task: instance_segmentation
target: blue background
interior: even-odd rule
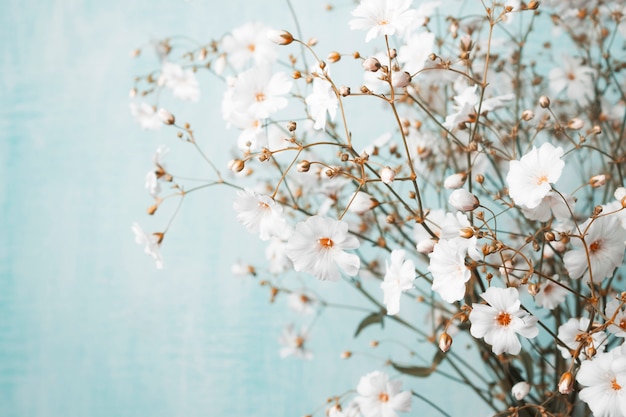
[[[262,260],[262,245],[236,222],[231,209],[233,192],[222,188],[189,196],[163,245],[164,271],[155,270],[153,262],[135,242],[129,226],[136,220],[149,232],[165,226],[171,205],[153,219],[144,214],[151,201],[143,185],[144,174],[151,168],[151,155],[162,142],[171,148],[171,167],[182,162],[193,172],[207,172],[201,160],[167,128],[155,133],[143,132],[131,118],[128,107],[132,77],[159,65],[153,55],[134,61],[129,52],[156,39],[181,34],[204,42],[250,20],[258,20],[278,28],[294,28],[286,2],[233,0],[221,2],[166,0],[106,1],[0,0],[0,215],[3,220],[0,227],[0,417],[195,416],[300,416],[324,404],[327,397],[354,389],[360,375],[382,367],[386,354],[360,355],[349,361],[339,361],[339,353],[347,348],[370,352],[367,342],[375,333],[369,328],[358,341],[350,337],[362,313],[336,311],[317,320],[312,344],[315,362],[279,359],[277,337],[290,319],[283,299],[271,306],[268,292],[250,280],[231,277],[231,264],[242,257]],[[237,132],[224,130],[219,110],[223,86],[204,74],[200,104],[179,106],[194,125],[203,149],[217,161],[227,160]],[[302,18],[304,37],[318,36],[323,52],[340,47],[332,34],[347,32],[347,16],[354,5],[347,1],[332,14],[326,14],[322,3],[294,0],[294,6]],[[433,381],[412,380],[412,388],[421,389]],[[322,284],[320,291],[337,294],[343,290]]]

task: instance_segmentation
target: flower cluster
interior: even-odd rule
[[[363,296],[370,307],[356,327],[355,337],[372,324],[392,322],[405,331],[389,330],[402,346],[414,345],[416,337],[435,357],[427,359],[410,351],[409,360],[391,356],[372,363],[372,368],[388,367],[389,372],[366,370],[352,394],[335,396],[325,411],[329,417],[392,417],[411,410],[412,399],[446,416],[446,404],[435,404],[415,390],[402,391],[400,377],[426,377],[439,372],[453,383],[471,387],[478,401],[495,415],[530,416],[626,416],[626,294],[624,256],[626,245],[626,95],[622,46],[626,41],[626,9],[618,0],[501,2],[381,0],[361,0],[346,18],[346,30],[363,31],[363,41],[348,53],[303,38],[297,31],[278,30],[259,23],[246,23],[219,39],[191,46],[165,39],[157,44],[160,67],[150,75],[136,78],[130,111],[144,130],[166,126],[203,157],[213,180],[191,185],[164,161],[168,148],[159,147],[144,181],[153,202],[147,213],[153,215],[167,201],[216,185],[234,188],[234,214],[246,230],[266,243],[266,266],[239,264],[232,271],[259,279],[260,285],[270,291],[272,301],[283,297],[304,324],[288,323],[279,339],[281,357],[314,358],[308,342],[315,334],[316,317],[340,307],[305,284],[317,280],[334,282]],[[220,113],[232,132],[233,160],[213,161],[202,152],[190,123],[178,124],[181,114],[160,107],[161,93],[195,103],[202,93],[200,73],[209,73],[225,81]],[[132,225],[137,240],[162,268],[159,249],[167,230],[147,235],[138,224]],[[344,360],[360,352],[342,352]],[[459,338],[468,348],[452,345]]]

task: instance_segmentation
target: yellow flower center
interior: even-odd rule
[[[540,176],[542,177],[537,178],[537,185],[541,185],[548,182],[548,179],[546,175]]]
[[[386,20],[381,20],[380,22],[379,20],[379,25],[387,25],[388,23],[388,21]]]
[[[496,322],[499,326],[506,327],[511,324],[512,319],[511,315],[509,313],[505,312],[500,312],[496,317]]]
[[[334,243],[332,239],[325,237],[318,239],[318,242],[323,249],[329,249],[334,247]]]
[[[304,339],[302,337],[298,336],[295,340],[295,344],[297,348],[301,348],[302,347],[304,343]]]
[[[589,247],[590,252],[594,253],[595,252],[601,249],[601,241],[594,241]]]
[[[250,52],[254,52],[256,48],[255,44],[249,44],[247,48]]]
[[[255,99],[257,102],[261,102],[265,100],[266,98],[264,94],[264,93],[261,92],[256,94]]]
[[[616,378],[614,378],[611,382],[611,388],[616,391],[622,390],[621,389],[622,387],[617,383]]]
[[[387,393],[383,392],[379,394],[379,398],[380,402],[388,402],[389,400],[389,395]]]

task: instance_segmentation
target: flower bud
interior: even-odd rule
[[[584,126],[584,122],[582,119],[578,118],[574,118],[568,121],[568,128],[575,130],[579,130],[580,129]]]
[[[379,345],[379,342],[377,340],[373,340],[371,341],[370,342],[370,347],[375,348]]]
[[[241,172],[245,167],[245,162],[239,159],[235,159],[233,160],[232,160],[228,163],[228,167],[231,171],[236,172]]]
[[[527,289],[529,294],[534,297],[535,296],[537,295],[540,289],[539,285],[536,283],[532,283],[528,285]]]
[[[345,351],[341,353],[341,359],[347,359],[351,357],[352,356],[352,352],[348,351]]]
[[[288,131],[291,132],[295,131],[297,128],[297,123],[294,121],[290,121],[287,125]]]
[[[308,172],[310,168],[310,162],[306,160],[302,160],[302,161],[298,163],[297,168],[298,171],[301,172]]]
[[[421,253],[425,254],[432,253],[437,242],[435,240],[431,239],[426,239],[419,241],[416,246],[416,250]]]
[[[381,65],[378,59],[374,57],[369,57],[364,60],[362,64],[363,68],[367,71],[373,72],[377,72],[381,67]]]
[[[531,110],[524,110],[522,113],[521,118],[525,121],[529,121],[534,118],[534,112]]]
[[[382,182],[386,184],[389,184],[394,181],[395,177],[395,170],[387,166],[387,167],[382,168],[379,173]]]
[[[350,87],[345,86],[341,86],[339,89],[339,91],[340,95],[344,97],[349,96],[351,92]]]
[[[572,392],[574,385],[574,378],[571,372],[570,373],[569,371],[564,373],[561,377],[558,385],[558,389],[559,393],[564,394],[568,394]]]
[[[398,88],[402,88],[406,87],[410,84],[412,79],[410,73],[406,71],[394,74],[394,86]]]
[[[332,63],[336,63],[337,62],[341,59],[341,54],[340,56],[339,52],[333,51],[327,56],[327,60]]]
[[[447,352],[450,348],[453,342],[453,341],[452,337],[447,333],[445,332],[440,335],[438,343],[439,348],[443,353]]]
[[[160,108],[157,113],[157,114],[159,118],[164,124],[169,125],[173,125],[175,122],[175,118],[170,112],[163,108]]]
[[[456,189],[461,188],[464,184],[466,180],[467,176],[465,173],[457,173],[449,176],[445,179],[443,184],[444,188],[449,189]]]
[[[602,174],[600,174],[594,176],[590,178],[589,183],[593,188],[597,188],[602,186],[606,184],[606,179],[607,179],[606,175]]]
[[[539,98],[539,103],[540,107],[544,108],[548,108],[550,105],[550,99],[546,96],[544,95]]]
[[[287,45],[293,42],[294,38],[290,33],[284,30],[268,30],[267,35],[268,39],[277,44],[282,45]]]
[[[626,199],[626,187],[619,187],[615,190],[614,194],[614,198],[619,201],[622,201],[625,197]]]
[[[530,386],[526,381],[522,381],[517,383],[512,387],[511,392],[514,398],[519,401],[526,397],[530,391]]]
[[[387,55],[388,55],[389,58],[394,59],[397,57],[397,50],[394,48],[393,48],[389,50]]]
[[[469,239],[475,236],[474,229],[471,227],[464,227],[459,230],[459,236],[463,238],[468,239]]]
[[[461,188],[454,191],[451,194],[448,201],[451,206],[460,211],[464,212],[473,210],[477,208],[480,204],[478,198],[474,195],[470,193],[465,189]]]

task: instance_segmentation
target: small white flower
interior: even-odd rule
[[[314,306],[316,304],[316,300],[313,295],[307,292],[303,291],[294,291],[287,296],[288,307],[292,310],[300,314],[306,315],[310,315],[315,311]]]
[[[237,218],[247,229],[250,233],[259,233],[260,240],[268,240],[273,236],[285,238],[289,235],[289,228],[282,214],[282,206],[278,204],[270,197],[266,195],[262,195],[248,189],[238,192],[238,195],[234,202],[233,206],[237,213]]]
[[[622,307],[621,300],[615,299],[607,303],[605,310],[605,314],[607,318],[612,319],[614,324],[609,325],[608,331],[614,334],[618,337],[626,338],[626,313]]]
[[[161,190],[160,184],[156,173],[153,169],[146,174],[145,181],[145,187],[152,197],[157,197]]]
[[[340,279],[340,270],[350,276],[355,276],[358,272],[360,265],[360,259],[357,255],[348,253],[344,251],[359,248],[359,242],[357,238],[349,234],[348,223],[319,216],[311,216],[306,221],[298,223],[287,244],[286,253],[293,263],[295,270],[308,272],[320,279],[336,281]]]
[[[561,159],[564,150],[560,147],[556,148],[549,143],[545,143],[538,149],[533,147],[531,151],[522,157],[519,161],[515,160],[510,161],[510,167],[506,179],[509,189],[509,194],[516,204],[531,209],[536,208],[551,189],[550,185],[556,182],[560,177],[565,164]]]
[[[403,34],[411,24],[415,14],[415,10],[410,9],[412,0],[361,0],[360,4],[352,12],[354,19],[350,20],[349,25],[351,30],[357,30],[361,29],[368,30],[366,37],[366,43],[375,38],[398,33]]]
[[[309,360],[313,358],[313,354],[310,350],[306,349],[305,344],[308,338],[307,330],[304,328],[299,332],[295,331],[293,324],[290,324],[285,327],[279,339],[279,343],[284,346],[280,349],[279,353],[282,359],[289,356],[293,356],[297,358]]]
[[[469,318],[471,322],[470,332],[473,337],[478,338],[483,337],[486,343],[492,345],[492,350],[494,354],[508,353],[516,355],[521,351],[521,344],[516,334],[532,339],[538,335],[537,318],[527,313],[520,308],[519,294],[516,288],[502,288],[490,287],[481,296],[489,305],[473,303]]]
[[[293,83],[284,72],[280,72],[272,74],[267,66],[260,68],[254,68],[241,73],[236,79],[230,89],[226,91],[222,105],[223,114],[225,119],[230,122],[233,113],[248,113],[254,119],[265,119],[288,105],[288,100],[285,96],[290,92]]]
[[[230,35],[225,36],[222,42],[222,46],[229,63],[237,70],[241,70],[252,61],[258,66],[269,65],[275,61],[277,56],[276,46],[267,36],[269,28],[261,23],[255,22],[251,22],[234,29]]]
[[[144,102],[138,105],[137,103],[131,102],[130,107],[131,113],[135,119],[140,125],[142,129],[149,130],[157,130],[161,128],[163,124],[158,115],[154,107]]]
[[[455,173],[445,178],[443,185],[444,185],[444,188],[453,190],[455,189],[459,189],[464,185],[467,178],[467,175],[464,173]]]
[[[327,112],[332,122],[335,118],[338,106],[338,100],[330,82],[320,78],[315,78],[313,82],[313,91],[305,100],[312,118],[315,122],[313,126],[315,130],[324,130],[326,125],[327,117]]]
[[[282,239],[273,235],[270,239],[265,251],[265,256],[269,263],[268,269],[271,274],[278,275],[288,271],[292,265],[286,253],[286,242]]]
[[[385,167],[381,169],[379,174],[380,174],[381,181],[386,184],[389,184],[394,181],[395,177],[395,170],[389,167]]]
[[[569,293],[569,291],[561,286],[551,281],[546,281],[541,286],[538,293],[534,296],[535,303],[539,306],[551,310],[555,308],[559,305],[564,302],[566,297]],[[558,279],[558,275],[554,275],[554,279]]]
[[[588,331],[590,322],[588,318],[584,317],[579,319],[571,318],[565,323],[559,326],[557,336],[559,340],[563,342],[566,346],[556,345],[560,351],[563,358],[567,359],[571,358],[571,351],[575,351],[579,348],[581,343],[586,343],[582,351],[583,355],[578,356],[581,359],[586,359],[596,352],[603,352],[605,349],[605,342],[608,336],[603,332],[596,332],[589,338],[585,336]]]
[[[198,101],[200,92],[198,82],[194,72],[190,69],[183,69],[180,65],[168,62],[164,62],[162,68],[162,72],[159,82],[167,88],[171,89],[174,96],[182,100],[193,101],[193,102]]]
[[[429,254],[430,260],[428,269],[431,273],[433,277],[432,290],[438,293],[442,299],[450,303],[460,300],[464,297],[466,289],[465,284],[471,277],[471,273],[465,264],[465,251],[458,248],[457,244],[453,241],[444,239],[440,239],[438,243],[434,246],[433,252]]]
[[[624,257],[624,242],[626,238],[626,230],[621,225],[617,216],[609,215],[593,219],[589,219],[579,227],[583,232],[586,245],[586,250],[580,239],[572,238],[571,242],[575,249],[568,251],[564,256],[564,264],[571,278],[576,279],[583,277],[588,281],[590,277],[589,268],[594,282],[598,282],[612,275],[615,269],[622,264]]]
[[[594,70],[588,66],[582,65],[582,59],[564,55],[561,61],[563,66],[560,68],[554,68],[550,71],[549,78],[549,83],[552,93],[556,95],[564,91],[569,100],[574,100],[582,105],[586,104],[593,94],[594,82],[593,78],[594,74]]]
[[[591,360],[584,361],[581,365],[576,377],[577,381],[584,387],[579,394],[580,399],[588,404],[595,417],[617,417],[626,415],[626,356],[624,356],[620,349],[616,348],[610,352],[599,354]]]
[[[526,397],[530,391],[530,385],[525,381],[521,381],[517,383],[512,387],[511,392],[514,398],[519,401]]]
[[[386,273],[383,282],[379,285],[384,292],[384,301],[388,315],[396,315],[399,311],[401,293],[414,287],[413,282],[416,276],[415,271],[415,266],[413,260],[405,260],[405,250],[397,249],[390,252],[391,263],[386,262]]]
[[[385,373],[379,371],[375,371],[362,376],[357,387],[357,396],[355,400],[364,416],[365,417],[397,417],[396,411],[405,412],[410,411],[412,395],[410,391],[401,391],[402,381],[390,381],[388,377]]]
[[[454,190],[450,195],[448,202],[453,207],[457,210],[464,212],[469,211],[476,209],[480,204],[478,198],[474,195],[466,190],[462,188]]]
[[[138,223],[133,223],[132,230],[135,235],[136,243],[140,245],[144,245],[144,252],[152,257],[155,261],[157,269],[163,269],[163,262],[159,250],[160,242],[162,238],[162,234],[149,234],[145,233]]]

